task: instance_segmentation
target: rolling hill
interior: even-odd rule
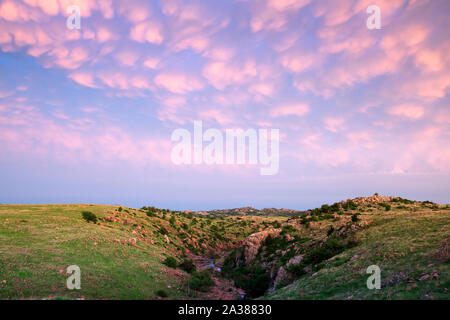
[[[304,212],[272,209],[263,214],[264,210],[245,210],[244,214],[234,211],[209,212],[200,214],[147,207],[136,209],[117,206],[82,204],[52,205],[0,205],[0,299],[237,299],[241,297],[265,299],[447,299],[450,285],[450,206],[375,195],[371,197],[350,199]],[[66,267],[77,264],[81,270],[81,290],[69,290],[66,286]],[[381,289],[369,290],[366,285],[366,268],[371,265],[378,265],[381,271]]]

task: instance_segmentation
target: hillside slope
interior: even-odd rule
[[[243,292],[250,298],[279,299],[447,299],[450,282],[450,207],[429,202],[417,202],[395,197],[374,196],[352,199],[310,210],[300,215],[296,211],[290,216],[270,216],[199,214],[173,211],[148,207],[137,209],[114,206],[81,204],[59,205],[0,205],[0,299],[193,299],[237,299]],[[78,265],[82,271],[81,290],[67,290],[65,269],[70,265]],[[375,264],[381,268],[381,290],[368,290],[366,268]],[[84,220],[81,212],[91,212],[97,219],[96,223]],[[219,266],[222,272],[194,271]]]
[[[80,204],[68,205],[0,205],[0,299],[14,299],[31,298],[36,299],[59,298],[110,299],[156,299],[159,295],[171,298],[182,298],[187,296],[185,284],[190,275],[180,269],[170,268],[163,264],[167,257],[175,257],[179,263],[188,253],[192,258],[200,255],[213,256],[219,251],[227,249],[253,232],[259,231],[261,218],[230,218],[225,221],[220,218],[210,217],[196,217],[192,215],[149,207],[140,210],[115,206]],[[66,268],[70,265],[79,265],[82,273],[81,290],[70,291],[66,287]],[[87,222],[82,218],[82,211],[90,211],[98,217],[97,223]]]
[[[297,256],[297,261],[291,260],[291,265],[276,273],[275,279],[276,285],[266,292],[264,298],[269,299],[449,299],[450,277],[450,213],[449,206],[442,206],[426,202],[414,202],[399,198],[368,197],[340,203],[339,205],[351,203],[354,207],[345,213],[333,214],[333,219],[328,219],[322,214],[315,212],[319,219],[300,233],[304,242],[293,255]],[[366,283],[370,275],[365,272],[370,265],[377,265],[381,271],[381,290],[368,290]],[[256,264],[266,264],[268,259],[263,259]],[[275,258],[278,264],[284,264]]]

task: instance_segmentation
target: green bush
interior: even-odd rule
[[[292,225],[286,225],[282,227],[282,231],[281,234],[288,234],[293,233],[297,231]]]
[[[259,297],[265,294],[270,285],[270,276],[265,270],[258,266],[255,267],[239,268],[237,273],[235,273],[235,282],[236,286],[241,288],[245,290],[249,298],[254,298]]]
[[[167,266],[171,268],[176,268],[177,266],[177,262],[175,258],[171,257],[167,257],[163,263]]]
[[[188,259],[184,259],[182,263],[180,263],[179,267],[183,270],[189,273],[192,273],[196,271],[196,267],[193,261],[194,260]]]
[[[334,226],[330,226],[330,227],[327,232],[327,236],[329,236],[335,231]]]
[[[164,297],[162,298],[168,297],[168,294],[163,290],[158,290],[157,292],[156,290],[156,295],[160,297]]]
[[[82,214],[83,219],[87,221],[87,222],[91,222],[96,223],[97,221],[97,216],[93,213],[89,211],[83,211]]]
[[[335,238],[331,238],[326,241],[322,246],[323,247],[318,247],[312,250],[305,256],[304,261],[305,264],[317,264],[328,259],[345,250],[345,246],[342,242]]]
[[[349,201],[348,201],[342,204],[343,209],[346,210],[356,210],[358,206],[356,203],[351,200]]]
[[[209,269],[205,269],[205,270],[193,272],[190,279],[190,288],[200,291],[206,291],[207,289],[215,284],[214,280],[211,277],[211,270]]]
[[[290,273],[297,277],[299,277],[307,273],[306,272],[304,269],[305,265],[306,264],[300,263],[296,264],[292,264],[288,266],[286,270]]]
[[[160,227],[159,232],[163,235],[167,235],[168,233],[167,229],[163,226],[161,226],[161,229]]]
[[[351,218],[352,222],[356,223],[356,222],[360,221],[359,216],[358,218],[359,214],[360,213],[356,213],[352,215]]]

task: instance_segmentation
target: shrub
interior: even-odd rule
[[[122,207],[119,207],[118,210],[120,212],[123,210]]]
[[[279,221],[275,221],[270,224],[275,228],[280,228],[281,226],[280,222]]]
[[[297,277],[299,277],[307,273],[306,272],[304,269],[305,265],[303,263],[299,263],[297,264],[293,264],[289,265],[286,270],[290,273]]]
[[[179,267],[183,270],[189,273],[192,273],[196,271],[196,267],[193,261],[194,260],[188,259],[184,259],[182,263],[180,263]]]
[[[286,225],[282,227],[282,234],[287,234],[292,233],[298,231],[291,225]]]
[[[213,279],[211,277],[211,270],[209,269],[205,269],[207,270],[197,271],[193,272],[191,277],[190,280],[190,287],[195,290],[202,291],[206,291],[208,287],[212,286],[215,284]]]
[[[157,292],[156,290],[156,295],[160,297],[164,297],[162,298],[168,297],[168,294],[163,290],[158,290]]]
[[[335,230],[333,226],[330,226],[330,227],[327,232],[327,236],[330,236]]]
[[[160,227],[159,232],[163,235],[167,235],[168,233],[167,229],[163,226],[161,226],[161,229]]]
[[[340,208],[339,205],[339,203],[334,203],[334,204],[330,206],[330,211],[333,212],[338,212]]]
[[[360,213],[356,213],[352,215],[351,218],[352,222],[356,223],[356,222],[360,221],[359,216],[358,218],[359,214]]]
[[[350,201],[346,201],[348,202],[343,203],[342,208],[343,206],[344,210],[356,210],[358,206],[356,203],[351,200]]]
[[[89,211],[83,211],[82,214],[83,219],[87,221],[87,222],[91,222],[95,223],[97,222],[97,218],[95,214]]]
[[[306,255],[304,259],[304,263],[309,264],[317,264],[330,258],[345,250],[345,245],[335,238],[331,238],[326,241],[322,246],[323,247],[318,247],[312,250]]]
[[[177,266],[177,262],[175,258],[171,257],[167,257],[163,263],[167,266],[171,268],[176,268]]]
[[[239,268],[237,274],[235,274],[235,282],[236,286],[244,289],[249,297],[253,298],[263,296],[270,285],[270,277],[268,273],[263,269],[258,266],[256,267],[248,268]]]

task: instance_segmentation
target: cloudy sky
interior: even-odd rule
[[[326,1],[318,0],[204,0],[200,1],[168,0],[153,1],[71,0],[0,0],[0,203],[46,203],[79,202],[118,204],[133,206],[152,205],[175,209],[206,209],[245,206],[305,209],[352,197],[377,193],[450,203],[450,2],[446,0],[373,0]],[[171,160],[171,133],[178,128],[192,129],[194,120],[202,120],[204,128],[276,128],[280,129],[280,169],[277,175],[260,176],[259,165],[174,165]],[[368,30],[366,9],[371,3],[381,8],[381,30]],[[66,27],[67,7],[74,4],[81,8],[81,29],[70,30]]]

